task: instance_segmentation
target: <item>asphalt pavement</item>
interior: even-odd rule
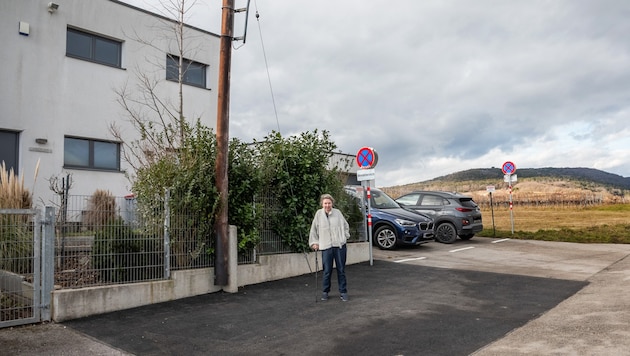
[[[319,289],[312,274],[240,288],[236,294],[215,293],[70,321],[0,329],[0,354],[15,355],[304,355],[326,354],[337,355],[540,355],[630,355],[630,262],[629,251],[585,281],[434,267],[378,260],[371,266],[367,263],[347,266],[349,301],[343,303],[334,292],[328,302],[318,301]],[[337,281],[333,277],[333,291]]]

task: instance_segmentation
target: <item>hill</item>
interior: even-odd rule
[[[591,168],[519,168],[515,175],[517,179],[513,184],[513,194],[518,195],[521,201],[582,203],[597,202],[615,203],[628,201],[626,196],[630,196],[630,179],[614,174]],[[381,188],[394,198],[414,190],[433,190],[456,191],[467,195],[471,195],[480,203],[488,199],[487,186],[495,186],[494,198],[499,201],[508,199],[509,193],[508,184],[504,182],[504,175],[500,168],[481,168],[461,171],[426,181],[391,187]]]
[[[614,174],[595,169],[587,168],[552,168],[538,168],[534,169],[530,168],[519,169],[515,172],[518,178],[541,178],[566,179],[591,182],[597,184],[609,186],[612,188],[630,190],[630,179]],[[503,179],[503,174],[499,168],[488,168],[486,169],[472,169],[451,174],[433,179],[426,182],[440,182],[470,180],[497,179]]]

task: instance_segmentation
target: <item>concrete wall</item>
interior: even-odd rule
[[[260,256],[258,264],[252,265],[243,265],[239,266],[238,277],[239,286],[248,285],[311,273],[315,272],[315,253],[308,253],[306,254],[289,254]],[[348,255],[347,264],[352,264],[369,261],[369,243],[352,243],[348,245]],[[318,271],[321,271],[322,267],[321,253],[318,253]]]
[[[315,272],[315,252],[303,254],[287,254],[263,256],[259,256],[259,263],[255,264],[237,266],[236,281],[233,274],[229,275],[231,285],[224,287],[214,285],[214,268],[174,271],[170,280],[77,289],[57,290],[52,292],[52,319],[57,322],[146,305],[225,290],[227,292],[237,292],[233,285],[243,286],[276,280]],[[369,261],[369,244],[365,242],[348,244],[348,257],[347,264],[352,264]],[[321,272],[321,252],[318,261]]]
[[[23,303],[28,305],[32,305],[34,296],[34,289],[32,284],[25,281],[24,276],[13,273],[9,271],[0,270],[0,294],[3,293],[11,294],[13,298],[17,298]]]

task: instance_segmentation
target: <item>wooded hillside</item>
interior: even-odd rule
[[[609,203],[630,203],[630,178],[626,178],[599,170],[587,168],[546,168],[530,169],[526,168],[516,170],[517,181],[513,183],[512,192],[512,197],[515,204],[540,205],[556,204],[561,205],[587,205]],[[451,174],[427,181],[392,187],[381,187],[384,191],[394,198],[415,190],[430,190],[453,191],[472,196],[479,205],[489,204],[488,186],[494,186],[493,201],[496,204],[508,203],[509,199],[509,189],[500,168],[488,168],[484,169],[472,169]]]

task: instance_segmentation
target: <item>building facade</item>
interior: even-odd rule
[[[187,25],[183,32],[184,52],[179,50],[175,23],[162,16],[113,0],[5,0],[0,3],[0,40],[5,50],[0,52],[2,81],[0,85],[0,159],[23,178],[27,189],[32,193],[36,204],[48,205],[56,194],[50,187],[50,179],[71,177],[70,195],[90,195],[99,189],[109,191],[116,196],[130,195],[133,169],[125,158],[123,143],[137,139],[140,135],[130,122],[129,113],[120,102],[120,94],[124,91],[140,99],[147,82],[157,97],[164,101],[166,107],[177,110],[179,101],[178,65],[180,56],[187,69],[183,77],[183,114],[190,122],[197,120],[209,127],[216,127],[217,103],[217,86],[220,36]],[[137,112],[149,119],[158,121],[156,114],[140,100],[135,103]],[[112,126],[121,134],[114,136]]]

